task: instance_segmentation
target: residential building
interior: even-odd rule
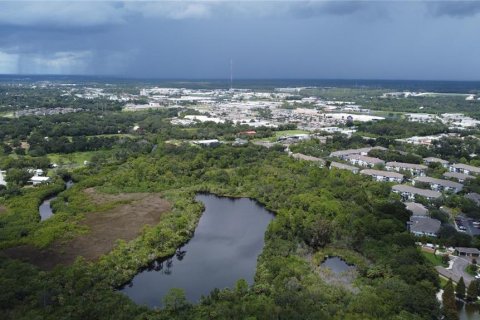
[[[375,166],[376,165],[384,165],[385,163],[384,161],[378,158],[365,156],[363,155],[353,154],[355,155],[349,155],[345,157],[345,160],[349,161],[351,164],[360,166],[364,167],[368,167],[370,168]]]
[[[400,183],[403,181],[404,177],[402,174],[394,172],[382,171],[383,170],[365,169],[360,171],[361,174],[368,175],[375,179],[376,181],[389,182],[395,182]]]
[[[475,179],[475,177],[473,176],[461,173],[453,172],[445,172],[442,177],[454,179],[461,183],[462,183],[469,179]]]
[[[424,217],[412,216],[409,222],[407,222],[408,226],[410,232],[416,236],[426,236],[437,237],[439,231],[441,226],[441,222],[439,220],[430,218],[428,217]]]
[[[220,141],[217,139],[210,139],[208,140],[201,140],[193,141],[193,143],[198,145],[203,146],[209,147],[216,146],[220,144]]]
[[[428,209],[423,205],[419,203],[415,202],[405,202],[406,209],[412,212],[412,216],[423,217],[427,217],[428,215]]]
[[[480,175],[480,168],[478,167],[473,166],[459,163],[457,164],[453,164],[449,166],[449,171],[452,172],[462,173],[468,175]]]
[[[431,157],[426,157],[428,158],[423,158],[424,163],[428,166],[429,165],[432,163],[440,163],[444,168],[448,168],[449,164],[450,163],[446,160],[440,159],[441,158]]]
[[[299,153],[292,153],[291,155],[294,159],[308,161],[315,162],[321,165],[325,165],[325,161],[323,159],[316,157],[306,155]]]
[[[33,185],[37,185],[45,183],[48,183],[50,181],[50,177],[40,176],[34,176],[30,178],[29,182],[33,184]]]
[[[351,155],[362,155],[366,156],[370,150],[372,150],[373,149],[369,147],[367,148],[352,149],[333,151],[335,152],[331,152],[329,156],[332,157],[337,157],[342,159],[346,159],[344,158]]]
[[[331,152],[329,156],[332,157],[337,157],[343,159],[344,159],[348,156],[353,155],[360,155],[367,156],[370,151],[373,150],[387,150],[386,148],[382,147],[365,147],[367,148],[352,149],[342,150]]]
[[[394,161],[392,162],[387,162],[385,165],[385,169],[389,171],[395,171],[399,172],[402,171],[406,171],[410,172],[413,176],[425,176],[428,167],[424,165],[419,164],[403,163]]]
[[[429,200],[433,200],[437,199],[441,197],[441,193],[436,191],[424,189],[416,188],[412,186],[399,184],[392,187],[392,191],[401,195],[404,200],[415,200],[415,196],[421,196],[426,198]]]
[[[469,194],[465,195],[465,198],[469,199],[476,203],[479,207],[480,205],[480,194],[476,193],[467,193]]]
[[[355,174],[359,172],[359,168],[352,166],[337,162],[331,162],[330,167],[330,169],[333,168],[344,170],[348,170]]]
[[[439,179],[428,177],[424,176],[426,177],[418,177],[413,180],[413,184],[415,185],[420,182],[421,183],[425,183],[429,185],[432,190],[437,191],[444,191],[456,193],[460,192],[463,188],[463,184],[456,182],[455,182],[448,180]]]
[[[460,256],[475,257],[479,257],[480,255],[480,250],[479,250],[476,248],[460,247],[456,247],[455,250],[455,254],[459,255]]]

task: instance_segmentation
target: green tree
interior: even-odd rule
[[[163,301],[164,308],[169,311],[176,312],[184,309],[188,306],[188,302],[186,299],[184,290],[179,288],[171,288],[168,293],[164,296]]]
[[[456,295],[459,299],[463,299],[465,296],[465,292],[466,288],[465,283],[463,278],[462,276],[457,284],[456,289]]]
[[[28,172],[26,169],[21,169],[13,168],[8,170],[6,175],[5,180],[8,184],[11,184],[21,186],[25,185],[32,176],[33,174]]]
[[[467,289],[466,297],[468,302],[469,301],[472,302],[477,300],[477,285],[476,281],[471,281]]]
[[[445,319],[451,320],[455,320],[459,319],[458,313],[457,311],[455,297],[453,284],[451,280],[450,278],[444,288],[444,291],[442,295],[443,306],[443,310],[442,310],[445,317]]]

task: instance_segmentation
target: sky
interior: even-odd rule
[[[10,1],[0,0],[0,74],[45,74],[110,75],[125,77],[170,79],[229,79],[231,64],[234,79],[396,79],[419,80],[480,80],[480,1],[361,1],[290,1],[286,0],[244,1],[122,1]]]

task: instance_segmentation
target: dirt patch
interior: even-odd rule
[[[130,203],[122,205],[104,212],[86,214],[86,218],[80,223],[88,227],[89,232],[66,242],[56,241],[49,248],[40,250],[32,246],[21,246],[7,249],[3,251],[9,258],[25,260],[46,270],[50,270],[58,264],[68,265],[74,262],[77,257],[82,256],[86,259],[92,261],[97,259],[102,255],[112,250],[117,240],[122,239],[128,241],[138,237],[144,225],[154,225],[158,223],[163,213],[171,209],[170,205],[166,200],[162,199],[160,194],[134,194],[102,195],[89,191],[96,197],[96,201],[106,202],[135,199]]]
[[[152,194],[146,193],[125,193],[113,194],[101,193],[97,191],[93,188],[88,188],[83,191],[88,195],[88,196],[91,201],[95,204],[99,205],[100,204],[116,202],[123,201],[130,201],[143,199]]]
[[[0,214],[1,214],[7,211],[7,208],[5,206],[1,205],[0,206]]]

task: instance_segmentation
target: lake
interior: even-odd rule
[[[247,198],[235,199],[207,194],[197,194],[196,200],[202,202],[205,208],[192,239],[178,250],[175,256],[155,262],[147,269],[140,272],[121,291],[137,303],[146,305],[150,307],[161,307],[162,299],[171,288],[180,288],[184,290],[188,300],[193,303],[198,302],[202,295],[208,295],[213,289],[218,288],[234,287],[237,280],[244,279],[252,285],[256,269],[257,259],[264,246],[264,236],[267,226],[274,216],[257,202]]]

